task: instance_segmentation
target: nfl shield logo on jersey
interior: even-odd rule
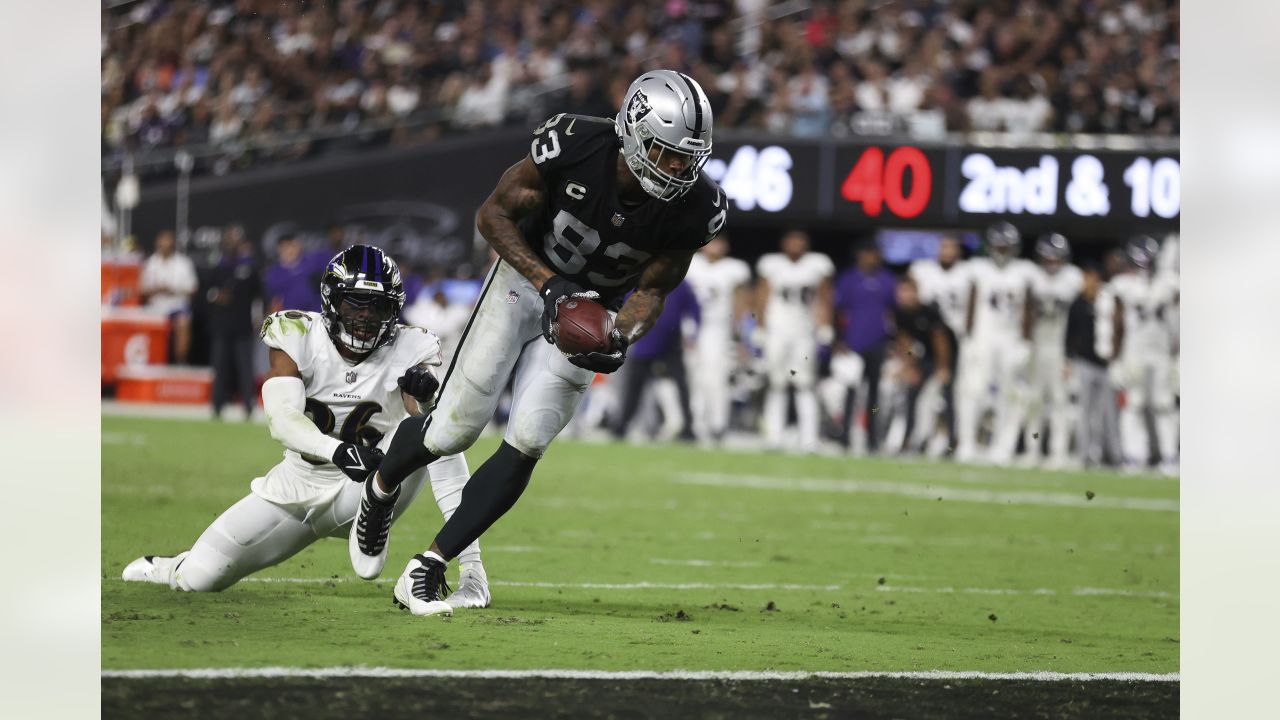
[[[353,369],[345,374],[345,380],[348,384],[355,383],[358,377],[357,373]]]
[[[519,298],[519,295],[516,291],[512,290],[508,293],[506,300],[507,304],[514,304],[518,302]]]
[[[611,220],[612,224],[616,227],[620,227],[625,221],[625,217],[620,213],[614,213],[614,214]]]

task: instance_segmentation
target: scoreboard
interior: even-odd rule
[[[909,226],[982,226],[1000,218],[1022,226],[1092,234],[1175,231],[1180,218],[1180,164],[1178,152],[1146,152],[1113,150],[998,148],[814,141],[755,142],[730,139],[716,142],[715,157],[708,161],[704,171],[723,186],[740,221],[775,216],[781,221],[811,222],[817,220],[850,227]]]

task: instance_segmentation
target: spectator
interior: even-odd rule
[[[874,453],[878,448],[881,428],[877,417],[881,366],[885,358],[895,300],[895,276],[883,266],[879,250],[872,241],[859,243],[855,251],[855,265],[841,273],[836,279],[834,297],[838,334],[834,349],[833,365],[840,354],[853,353],[862,360],[862,378],[867,390],[863,406],[867,415],[867,450]],[[856,406],[856,386],[851,386],[846,389],[841,444],[849,448]]]
[[[295,235],[286,235],[277,242],[277,262],[268,268],[265,275],[265,289],[268,312],[278,312],[283,310],[320,311],[321,303],[318,288],[320,279],[316,264],[304,258],[300,239]]]
[[[118,3],[105,10],[101,76],[104,158],[206,142],[253,141],[254,134],[289,132],[288,152],[236,154],[236,166],[299,157],[310,151],[301,135],[308,125],[331,132],[341,123],[362,142],[327,144],[336,149],[372,142],[406,142],[433,138],[444,125],[429,116],[455,117],[457,128],[489,127],[567,111],[612,115],[616,80],[658,65],[693,73],[712,94],[718,128],[761,127],[808,136],[858,131],[907,131],[927,138],[972,126],[975,130],[1176,134],[1179,129],[1179,11],[1173,0],[1098,4],[1025,0],[1016,6],[985,3],[815,3],[808,9],[769,20],[761,0],[695,5],[677,1],[658,9],[612,0],[566,5],[550,3],[427,3],[404,1],[274,4],[235,2]],[[261,102],[273,103],[275,123],[248,121]],[[389,132],[372,134],[358,125],[392,119],[401,124]],[[845,87],[851,66],[857,79],[853,91]],[[968,103],[968,118],[953,109]]]
[[[224,237],[221,260],[210,272],[207,296],[210,306],[211,363],[215,373],[212,397],[214,418],[220,419],[223,408],[232,398],[233,387],[238,388],[246,419],[251,418],[257,402],[253,358],[257,332],[253,317],[255,302],[262,298],[262,283],[254,257],[252,246],[242,232],[231,228]]]
[[[173,331],[173,355],[175,364],[186,365],[191,344],[191,300],[197,288],[197,281],[194,264],[189,257],[176,251],[176,240],[172,230],[163,230],[156,236],[155,251],[145,262],[140,277],[140,291],[146,307],[168,317]]]

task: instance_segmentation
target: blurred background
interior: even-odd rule
[[[103,0],[101,37],[103,397],[134,407],[200,407],[199,412],[254,417],[265,354],[255,334],[262,314],[280,309],[319,310],[318,277],[328,257],[355,241],[380,245],[402,264],[409,296],[403,317],[455,343],[493,257],[474,229],[474,213],[504,169],[526,154],[531,129],[557,112],[614,116],[628,82],[645,70],[673,67],[699,80],[715,108],[715,150],[704,171],[723,185],[732,206],[723,237],[689,279],[689,302],[672,303],[662,330],[615,376],[599,378],[569,432],[585,439],[688,442],[813,453],[884,454],[1068,467],[1094,464],[1177,472],[1177,236],[1180,214],[1178,6],[1165,0],[973,2],[443,2],[408,0],[313,2]],[[796,259],[808,252],[828,259],[801,293],[805,323],[789,335],[767,321],[777,288],[772,257],[789,244]],[[982,317],[986,291],[1014,274],[1031,290],[1031,327],[1004,338],[969,325],[968,295]],[[983,265],[999,223],[1011,223],[1022,264]],[[1051,258],[1043,249],[1057,233],[1070,254]],[[781,360],[768,350],[779,342],[800,350]]]

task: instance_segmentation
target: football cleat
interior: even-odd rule
[[[376,474],[365,481],[361,501],[349,533],[349,554],[353,568],[358,576],[367,580],[376,579],[380,574],[386,562],[389,534],[395,505],[400,493],[400,486],[396,487],[391,497],[384,501],[376,498],[373,493],[373,484],[376,480]]]
[[[165,585],[170,585],[174,568],[188,555],[190,551],[185,551],[175,556],[145,556],[137,559],[128,564],[122,574],[122,580],[129,582],[147,582]]]
[[[438,560],[418,554],[411,559],[396,583],[393,593],[394,603],[402,609],[409,610],[414,616],[428,616],[440,614],[451,615],[454,607],[443,599],[451,593],[445,579],[446,565]]]
[[[491,603],[491,596],[487,576],[482,564],[478,563],[461,568],[458,589],[448,595],[446,602],[455,609],[470,609],[487,608]]]

